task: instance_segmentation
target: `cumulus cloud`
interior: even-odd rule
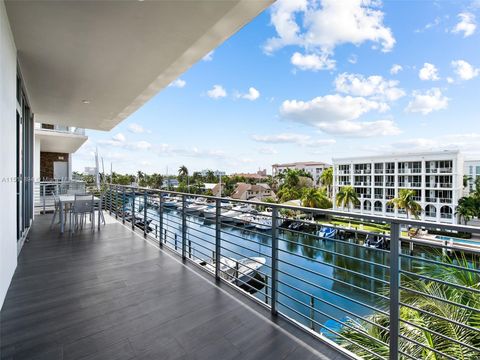
[[[390,70],[390,74],[395,75],[399,73],[399,72],[403,70],[403,67],[402,66],[398,64],[394,64],[394,66],[393,64]]]
[[[351,54],[347,60],[348,62],[352,64],[356,64],[358,60],[358,56],[355,54]]]
[[[418,112],[424,115],[426,115],[434,111],[445,109],[448,107],[449,98],[443,95],[439,88],[433,88],[424,92],[420,91],[413,91],[413,99],[409,103],[406,108],[406,112]]]
[[[175,80],[168,85],[170,87],[182,88],[186,85],[186,81],[180,78]]]
[[[124,142],[126,141],[126,137],[121,133],[117,133],[119,134],[114,135],[112,138],[113,141],[118,142]]]
[[[265,155],[274,155],[278,153],[278,151],[274,148],[270,146],[266,146],[268,147],[262,147],[257,149],[258,152]]]
[[[434,81],[439,80],[438,71],[438,70],[435,65],[434,65],[430,63],[424,63],[423,67],[419,70],[419,74],[418,75],[420,79],[425,81],[429,80]]]
[[[139,134],[140,133],[144,133],[145,131],[145,129],[140,125],[136,123],[133,123],[128,126],[128,130],[133,133]]]
[[[344,96],[337,94],[317,97],[309,101],[289,100],[284,101],[280,109],[280,113],[284,118],[304,124],[316,127],[326,133],[351,136],[368,136],[391,135],[400,133],[400,131],[392,120],[363,121],[359,121],[360,116],[371,111],[383,112],[389,109],[386,103],[371,100],[361,97]]]
[[[463,60],[456,60],[451,62],[451,64],[453,68],[455,73],[460,79],[465,80],[470,80],[479,75],[480,71],[480,69],[476,68],[475,68],[470,64],[467,62]]]
[[[213,56],[214,52],[213,50],[211,51],[205,55],[202,59],[204,61],[211,61],[213,60]]]
[[[395,80],[385,80],[382,76],[376,75],[370,76],[366,78],[362,75],[358,74],[354,74],[342,73],[337,76],[334,82],[337,91],[340,92],[356,96],[372,97],[383,100],[394,101],[404,96],[405,94],[404,90],[398,87],[399,82]]]
[[[271,7],[271,23],[275,28],[277,35],[268,39],[264,45],[264,51],[270,54],[283,47],[293,45],[305,48],[309,53],[302,56],[299,52],[290,60],[302,66],[304,70],[310,70],[331,69],[334,63],[330,58],[336,46],[347,43],[358,45],[368,41],[373,42],[375,47],[379,46],[384,53],[391,50],[396,42],[390,29],[383,24],[384,13],[380,9],[380,2],[375,0],[353,0],[347,1],[327,0],[315,1],[310,3],[305,0],[279,0]]]
[[[227,92],[226,91],[222,86],[217,84],[218,85],[214,85],[212,89],[208,91],[207,90],[207,94],[210,98],[217,99],[223,98],[227,96]]]
[[[297,144],[303,146],[309,146],[313,147],[331,145],[336,143],[335,139],[314,139],[309,135],[294,133],[280,133],[282,134],[266,135],[253,135],[252,139],[258,142],[268,143],[275,144]]]
[[[463,38],[473,35],[476,29],[476,24],[475,15],[472,13],[468,12],[464,12],[457,15],[460,20],[455,26],[452,30],[453,33],[463,33]]]
[[[260,97],[260,93],[256,88],[252,87],[250,87],[248,91],[248,93],[242,94],[238,94],[237,97],[240,98],[246,99],[252,101],[253,101],[259,98]]]
[[[329,58],[329,54],[325,53],[319,55],[313,54],[304,55],[296,51],[291,58],[291,63],[295,66],[301,70],[311,70],[315,71],[324,70],[330,70],[334,69],[336,64],[335,60]]]

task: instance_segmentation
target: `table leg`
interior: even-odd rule
[[[100,230],[100,222],[101,218],[102,204],[103,206],[102,201],[100,201],[99,203],[98,210],[99,208],[98,215],[98,230]]]
[[[60,201],[60,210],[61,232],[63,235],[64,231],[64,206],[63,202]]]

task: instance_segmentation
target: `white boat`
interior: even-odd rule
[[[167,196],[165,197],[164,198],[162,204],[163,207],[170,208],[176,207],[178,202],[176,198],[168,196]]]
[[[255,227],[255,223],[254,225],[255,219],[255,215],[253,214],[246,213],[238,215],[234,218],[234,222],[237,224],[240,224],[247,228],[251,228]]]
[[[203,210],[203,214],[206,219],[214,219],[216,216],[216,206],[212,206],[208,208]],[[226,203],[222,203],[221,205],[221,209],[220,214],[222,216],[226,214],[231,208],[231,206],[230,205]]]
[[[318,236],[324,239],[331,239],[335,238],[336,232],[337,234],[337,229],[333,227],[326,226],[322,226],[320,230],[318,232]]]
[[[227,257],[220,257],[220,269],[221,277],[226,280],[237,285],[241,285],[250,281],[261,267],[266,263],[266,259],[263,257],[248,257],[240,259],[236,259]],[[210,262],[202,261],[198,263],[205,267],[209,271],[215,273],[215,262]]]
[[[254,210],[250,205],[246,204],[242,204],[235,206],[229,211],[221,215],[222,222],[230,222],[239,223],[238,219],[236,219],[239,215],[252,213],[251,212]]]
[[[263,215],[259,215],[254,217],[255,227],[256,229],[261,230],[268,230],[272,229],[272,218],[268,216]]]
[[[185,211],[186,213],[190,213],[199,212],[205,205],[194,203],[188,203],[190,204],[186,204]]]

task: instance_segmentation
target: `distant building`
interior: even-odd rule
[[[275,198],[276,196],[274,192],[273,192],[268,184],[263,183],[255,184],[255,185],[244,183],[238,183],[236,188],[230,198],[241,200],[250,200],[254,199],[263,200],[266,198]]]
[[[255,173],[238,173],[232,174],[233,176],[244,177],[245,179],[264,180],[268,178],[267,173],[265,168],[264,170],[260,170]]]
[[[463,180],[463,161],[459,151],[437,151],[431,152],[408,153],[376,156],[370,156],[333,159],[334,173],[333,191],[335,197],[342,186],[353,186],[360,200],[360,204],[352,209],[353,212],[403,218],[407,217],[403,209],[396,209],[388,201],[398,196],[400,189],[409,189],[414,190],[415,194],[414,200],[418,202],[424,211],[419,215],[422,220],[447,223],[456,223],[455,208],[462,194]],[[334,210],[347,210],[335,205]]]
[[[162,185],[162,187],[178,187],[179,183],[179,181],[178,180],[173,178],[174,179],[169,178],[171,179],[167,179],[163,180]]]
[[[292,163],[276,164],[272,165],[272,175],[276,176],[290,169],[302,170],[309,173],[312,177],[316,186],[321,175],[324,170],[331,167],[331,165],[326,163],[320,162],[294,162]]]
[[[96,172],[96,168],[94,167],[86,167],[85,166],[83,174],[84,173],[86,175],[90,175],[94,176]]]
[[[226,174],[226,172],[218,170],[212,171],[214,170],[207,169],[203,169],[205,170],[199,171],[200,175],[204,177],[208,175],[209,171],[211,171],[213,172],[215,176],[225,176]]]
[[[466,194],[473,192],[475,189],[475,182],[478,177],[480,177],[480,160],[465,160],[464,163],[464,175],[470,178],[467,182],[467,187],[463,190],[465,190]]]

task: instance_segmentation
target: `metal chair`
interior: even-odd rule
[[[99,202],[94,204],[94,211],[99,211],[100,213],[100,221],[103,222],[104,226],[106,223],[105,218],[103,212],[105,194],[106,193],[102,192],[99,197]]]
[[[54,202],[54,212],[50,226],[50,229],[54,228],[53,227],[54,222],[58,214],[59,219],[59,223],[61,221],[60,217],[61,215],[60,208],[61,204],[59,199],[57,195],[55,194],[53,194]]]
[[[85,216],[90,214],[91,225],[93,229],[95,226],[95,217],[94,196],[90,194],[75,194],[73,206],[70,212],[70,226],[72,233],[80,226],[82,228],[85,221]],[[72,220],[72,215],[74,218],[74,223]]]

